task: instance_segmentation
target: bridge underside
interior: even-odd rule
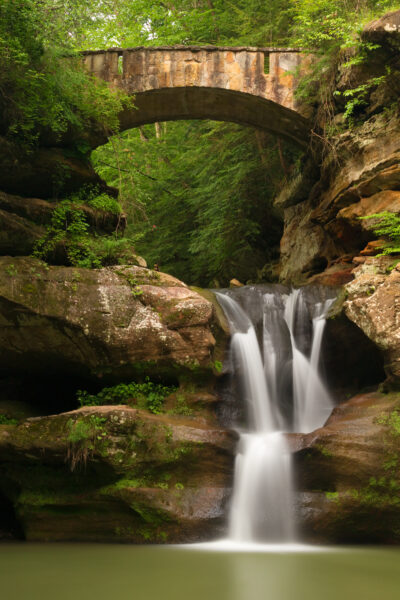
[[[296,112],[272,101],[251,94],[219,88],[212,88],[191,86],[185,87],[163,88],[137,93],[135,97],[135,108],[124,112],[120,117],[121,125],[121,131],[150,123],[175,120],[206,119],[231,122],[243,125],[256,127],[267,131],[302,147],[307,147],[310,135],[310,124],[306,119]]]

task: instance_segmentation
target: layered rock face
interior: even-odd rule
[[[16,519],[25,538],[32,541],[97,541],[170,543],[195,541],[216,536],[224,524],[225,506],[231,481],[235,436],[202,418],[151,414],[146,411],[123,406],[90,407],[59,415],[29,419],[19,425],[0,427],[0,469],[1,491],[13,503]]]
[[[12,531],[30,540],[62,540],[154,542],[158,543],[192,541],[215,536],[224,524],[224,508],[231,485],[235,436],[217,425],[213,407],[218,400],[212,393],[215,370],[215,337],[225,338],[212,303],[171,276],[135,266],[125,266],[94,270],[49,266],[33,258],[2,257],[0,261],[0,351],[2,376],[50,378],[52,391],[48,389],[47,416],[27,418],[17,413],[18,403],[9,401],[14,387],[1,388],[0,415],[8,415],[0,429],[0,501],[6,506],[9,514],[6,525],[0,524],[0,537],[8,537]],[[142,381],[146,375],[154,380],[179,384],[179,390],[167,400],[160,415],[135,407],[135,397],[125,406],[98,406],[54,414],[65,409],[65,386],[70,387],[70,407],[76,406],[73,391],[83,379],[97,389],[109,382]],[[27,395],[33,414],[41,405],[40,390]],[[9,417],[15,415],[17,419],[11,424]]]
[[[400,40],[397,23],[400,17],[399,10],[367,26],[362,35],[365,41],[374,44],[378,38],[380,46],[368,58],[367,62],[348,68],[341,67],[336,75],[335,88],[339,93],[364,85],[369,91],[367,105],[363,107],[363,123],[349,129],[344,121],[345,96],[333,96],[336,104],[332,108],[335,113],[334,123],[345,130],[329,140],[329,145],[325,149],[321,167],[316,169],[311,162],[305,166],[304,175],[293,182],[287,190],[282,192],[276,202],[277,208],[284,213],[285,228],[281,243],[281,280],[304,284],[317,274],[318,282],[340,285],[351,280],[351,259],[361,251],[368,242],[374,240],[373,223],[359,218],[383,211],[399,212],[400,168],[400,130],[397,106],[397,92],[400,69],[398,50]],[[383,80],[378,86],[371,84],[374,80]],[[384,68],[390,63],[390,75]]]
[[[124,231],[125,215],[95,209],[72,195],[88,187],[115,197],[116,190],[108,188],[95,172],[88,158],[76,150],[81,141],[87,149],[107,141],[99,132],[82,132],[83,139],[40,139],[40,146],[29,154],[6,139],[0,139],[0,377],[0,540],[18,538],[39,541],[71,540],[152,543],[194,541],[215,536],[224,525],[225,505],[230,491],[236,439],[232,433],[218,426],[215,414],[216,397],[214,388],[227,337],[227,327],[212,295],[201,295],[170,275],[146,269],[146,263],[131,246],[105,264],[128,263],[101,269],[76,268],[68,266],[67,238],[62,238],[47,258],[51,266],[29,255],[50,230],[57,201],[68,198],[71,210],[78,210],[93,243],[105,234]],[[76,391],[83,388],[95,393],[105,387],[132,382],[147,385],[176,387],[160,406],[152,407],[132,396],[124,406],[96,406],[77,409]]]
[[[297,449],[294,455],[297,474],[297,514],[302,526],[302,534],[307,540],[325,543],[339,542],[352,543],[364,542],[387,543],[400,543],[400,482],[398,468],[400,453],[399,437],[400,395],[373,392],[357,396],[336,408],[325,426],[305,436],[292,436],[291,442]]]
[[[342,273],[326,281],[332,284],[344,284],[350,280],[351,258],[359,253],[369,241],[376,237],[371,230],[373,223],[359,218],[383,211],[397,212],[399,207],[398,192],[400,185],[400,126],[397,116],[378,115],[372,118],[355,132],[342,134],[336,150],[340,157],[339,165],[335,166],[327,159],[322,168],[321,180],[311,192],[309,198],[285,209],[285,228],[281,243],[281,278],[303,284],[312,276],[330,267],[328,274]],[[331,184],[322,189],[324,177],[330,180]],[[310,243],[304,244],[304,238]]]
[[[27,256],[33,252],[36,244],[46,233],[46,226],[50,225],[54,210],[57,206],[56,202],[37,198],[28,198],[7,193],[0,191],[0,255],[21,256]],[[77,204],[75,208],[83,213],[92,233],[98,234],[111,233],[118,228],[122,232],[125,226],[125,215],[114,214],[108,211],[95,210],[89,206]],[[54,254],[58,255],[58,259],[65,262],[65,250],[60,243]]]

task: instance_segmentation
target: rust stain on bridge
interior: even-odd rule
[[[146,47],[127,49],[112,48],[106,51],[84,52],[84,59],[87,69],[97,76],[135,96],[136,109],[128,111],[121,116],[121,127],[125,129],[157,121],[204,118],[217,120],[230,121],[262,128],[304,146],[308,142],[310,126],[294,94],[297,84],[296,73],[307,65],[308,59],[296,49],[251,48],[242,47],[175,46],[150,48]]]

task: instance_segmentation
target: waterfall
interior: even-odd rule
[[[332,302],[331,298],[316,302],[309,298],[304,288],[285,293],[279,286],[253,286],[234,291],[217,292],[217,296],[228,320],[231,332],[230,359],[234,369],[235,383],[246,406],[244,423],[236,424],[240,437],[235,465],[234,484],[230,517],[229,538],[236,542],[290,542],[296,539],[296,531],[293,514],[292,470],[291,455],[285,437],[286,432],[307,433],[323,425],[331,412],[333,404],[319,373],[320,354],[326,314]]]

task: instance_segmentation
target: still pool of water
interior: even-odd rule
[[[319,550],[305,547],[293,548],[288,552],[271,548],[267,551],[249,552],[219,550],[211,547],[174,547],[56,544],[46,545],[24,544],[5,544],[0,546],[0,596],[1,600],[190,600],[354,600],[398,600],[400,596],[400,548],[326,548]]]

